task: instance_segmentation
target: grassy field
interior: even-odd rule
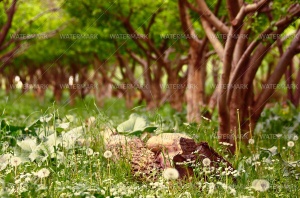
[[[254,132],[254,137],[247,146],[242,144],[236,155],[232,156],[226,153],[223,145],[217,142],[217,118],[215,113],[211,120],[205,118],[200,125],[185,122],[185,113],[176,113],[167,105],[153,112],[147,112],[143,105],[132,109],[126,109],[124,101],[117,99],[111,99],[105,102],[104,107],[97,107],[91,97],[83,101],[77,101],[77,105],[73,107],[68,106],[67,103],[55,104],[49,96],[45,102],[39,102],[30,94],[22,95],[14,94],[6,97],[2,92],[0,107],[1,112],[0,155],[0,197],[147,197],[242,197],[300,197],[300,149],[298,137],[300,133],[300,111],[291,106],[275,105],[272,109],[265,110]],[[194,169],[197,175],[189,180],[169,179],[160,174],[157,180],[153,181],[138,180],[132,175],[129,162],[126,158],[121,158],[117,161],[108,155],[103,144],[103,130],[108,126],[115,128],[133,113],[145,116],[149,121],[149,125],[158,127],[154,133],[171,132],[186,133],[198,141],[206,141],[220,154],[233,164],[236,170],[220,172],[199,167]],[[89,118],[95,117],[94,123],[89,124]],[[68,143],[61,142],[61,137],[68,139]],[[236,178],[236,183],[232,178]],[[203,175],[207,176],[205,180]]]

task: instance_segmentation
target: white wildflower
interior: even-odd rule
[[[153,195],[146,195],[146,198],[155,198],[155,196]]]
[[[89,156],[93,155],[94,151],[93,153],[93,149],[89,148],[86,150],[86,154]]]
[[[213,193],[215,189],[215,184],[213,183],[207,183],[209,184],[208,187],[208,194],[213,194]]]
[[[204,158],[202,162],[204,166],[209,166],[211,162],[212,161],[208,158]]]
[[[107,158],[107,159],[112,157],[112,152],[108,150],[104,152],[104,157]]]
[[[43,168],[37,172],[37,176],[40,178],[44,178],[49,176],[50,172],[48,169],[44,168]]]
[[[297,141],[299,139],[297,135],[296,134],[293,138],[294,141]]]
[[[236,195],[236,190],[233,188],[229,186],[224,183],[220,182],[217,182],[217,184],[221,186],[224,190],[229,191],[230,194],[235,195]]]
[[[168,168],[166,169],[165,169],[163,173],[163,177],[168,180],[174,180],[179,178],[179,172],[174,168]]]
[[[269,189],[270,185],[268,181],[263,179],[256,179],[252,182],[252,186],[251,186],[254,190],[258,191],[263,192]]]
[[[11,165],[15,167],[19,166],[21,163],[21,158],[17,157],[12,157],[11,160]]]
[[[25,182],[30,182],[31,180],[31,178],[30,177],[26,177],[25,180]]]
[[[21,181],[21,179],[17,179],[16,181],[15,179],[15,184],[19,184]]]
[[[255,140],[253,139],[249,139],[248,142],[249,144],[253,145],[255,142]]]
[[[181,194],[180,193],[179,198],[192,198],[191,193],[187,192],[185,192]]]
[[[291,148],[295,146],[293,145],[295,145],[293,141],[290,141],[286,144],[289,145],[287,146]]]

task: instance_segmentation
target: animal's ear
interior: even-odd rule
[[[196,148],[196,144],[194,140],[193,139],[181,138],[180,139],[180,145],[183,153],[181,154],[186,155],[190,154],[195,151]]]
[[[176,169],[179,172],[180,178],[187,178],[192,177],[194,173],[193,174],[193,169],[190,167],[189,167],[185,164],[186,160],[184,157],[179,154],[173,157],[173,162]]]

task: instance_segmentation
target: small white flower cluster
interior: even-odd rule
[[[30,190],[29,186],[32,185],[32,174],[30,173],[25,173],[23,172],[21,173],[15,177],[14,185],[7,185],[7,187],[6,192],[10,195],[15,195],[17,189],[18,193],[21,193],[26,192]],[[1,195],[1,191],[0,194],[1,198],[2,197]]]
[[[233,146],[233,144],[225,142],[219,142],[220,145],[227,146]]]
[[[20,179],[24,179],[24,181],[28,183],[29,182],[32,180],[32,174],[30,173],[26,173],[24,174],[20,174]]]
[[[230,167],[226,167],[224,171],[222,173],[221,171],[221,176],[226,176],[233,175],[235,177],[239,176],[239,172],[236,170],[234,170]]]
[[[122,197],[126,196],[131,197],[135,195],[139,190],[139,187],[134,185],[127,185],[121,182],[116,184],[111,188],[109,190],[110,194],[114,196],[115,197]],[[106,190],[108,190],[107,188],[103,188]],[[101,192],[104,193],[105,193],[104,190]]]
[[[215,190],[216,186],[215,183],[211,182],[203,182],[205,183],[198,182],[197,184],[200,188],[200,189],[204,191],[205,190],[209,191],[208,192],[208,194],[213,194]]]
[[[188,160],[186,161],[180,162],[176,162],[176,165],[192,166],[195,166],[195,160],[186,159]]]
[[[220,182],[215,183],[219,185],[224,189],[224,190],[229,192],[229,194],[236,195],[236,190],[233,188],[229,186],[224,183]]]
[[[150,185],[152,189],[167,189],[167,186],[162,182],[164,181],[159,181],[155,182],[150,182],[150,184],[148,185]]]

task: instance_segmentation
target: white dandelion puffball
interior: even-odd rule
[[[168,180],[174,180],[179,178],[179,172],[174,168],[168,168],[166,169],[165,169],[163,173],[163,177]]]
[[[89,148],[86,150],[86,154],[89,156],[93,155],[94,151],[93,153],[93,149]]]
[[[299,139],[297,135],[296,134],[293,138],[294,141],[297,141]]]
[[[293,145],[295,145],[293,141],[290,141],[286,144],[289,145],[287,146],[291,148],[295,146]]]
[[[211,162],[212,161],[208,158],[204,158],[202,162],[204,166],[209,166]]]
[[[249,144],[253,145],[255,142],[255,140],[253,139],[249,139],[248,142]]]
[[[37,172],[37,176],[40,178],[45,178],[49,176],[50,172],[47,168],[43,168]]]
[[[252,182],[252,186],[251,187],[255,190],[261,192],[263,192],[269,189],[270,185],[268,181],[263,179],[256,179]]]
[[[108,150],[104,152],[104,157],[108,159],[112,157],[112,152]]]
[[[16,167],[20,165],[21,163],[21,158],[17,157],[12,157],[10,163],[12,166]]]

